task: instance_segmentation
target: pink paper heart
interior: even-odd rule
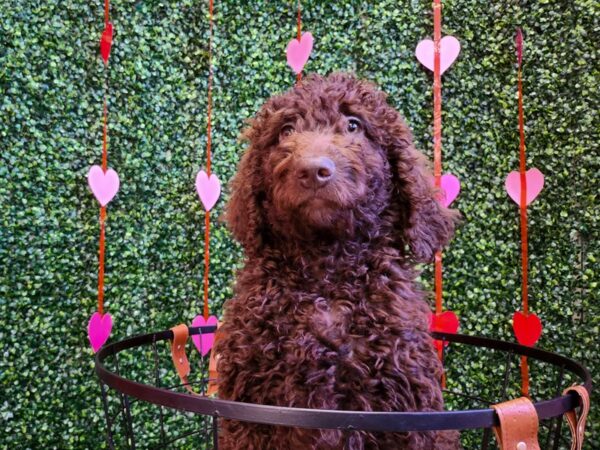
[[[526,171],[526,205],[529,205],[539,194],[543,188],[544,184],[544,176],[537,168],[533,168]],[[521,188],[521,183],[520,172],[514,171],[508,174],[505,183],[505,187],[507,192],[513,201],[519,205],[520,205]]]
[[[296,37],[288,43],[286,51],[288,65],[291,67],[296,74],[300,73],[303,69],[310,56],[313,46],[313,35],[309,32],[301,34],[301,38],[300,42]]]
[[[92,192],[101,205],[104,206],[110,202],[119,190],[120,182],[118,175],[113,169],[108,169],[105,174],[101,166],[95,165],[91,167],[91,168],[88,174],[88,182]]]
[[[210,351],[214,343],[215,333],[204,333],[201,335],[193,335],[192,338],[194,344],[200,353],[204,356]],[[206,321],[202,315],[199,315],[194,318],[192,323],[192,327],[208,326],[213,325],[218,325],[218,320],[216,316],[209,316]]]
[[[195,184],[197,192],[206,211],[209,211],[216,203],[220,195],[220,182],[215,174],[211,174],[209,178],[207,174],[204,170],[200,170],[197,175]]]
[[[448,207],[457,197],[460,191],[460,183],[459,179],[455,176],[451,174],[443,174],[440,181],[441,185],[442,197],[439,202],[445,207]]]
[[[442,74],[449,68],[459,55],[460,49],[460,43],[454,36],[445,36],[440,41],[440,74]],[[434,71],[434,42],[430,39],[426,39],[419,42],[416,48],[416,56],[420,63],[430,70]]]
[[[113,28],[112,23],[108,22],[106,26],[101,37],[100,44],[100,50],[102,58],[105,64],[107,65],[110,54],[112,45],[113,33]]]
[[[96,311],[91,317],[88,323],[88,339],[95,353],[97,352],[107,340],[110,335],[112,329],[113,323],[111,315],[107,313],[103,315]]]

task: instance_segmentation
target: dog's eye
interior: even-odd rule
[[[360,130],[361,124],[361,123],[358,119],[354,118],[350,118],[348,122],[347,128],[347,132],[354,133]]]
[[[287,124],[282,127],[280,131],[280,138],[285,138],[291,136],[295,131],[294,127],[291,125]]]

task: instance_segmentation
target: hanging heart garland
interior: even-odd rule
[[[107,210],[106,206],[112,200],[119,190],[120,182],[117,172],[112,169],[108,168],[108,109],[107,105],[108,91],[108,84],[106,82],[103,101],[103,128],[102,151],[102,165],[93,165],[88,172],[88,185],[100,205],[99,267],[98,274],[98,291],[97,310],[89,319],[87,329],[88,339],[95,353],[108,339],[112,330],[113,324],[112,316],[104,311],[104,272],[105,238]],[[108,62],[111,50],[113,37],[113,27],[109,19],[110,7],[110,0],[104,0],[104,12],[105,26],[99,43],[100,53],[105,65],[105,74],[108,75]]]
[[[415,51],[416,56],[419,62],[433,73],[433,160],[434,186],[440,190],[438,200],[444,207],[448,207],[456,198],[460,191],[460,183],[457,177],[451,174],[442,175],[442,74],[449,68],[459,55],[460,49],[460,43],[455,37],[449,36],[442,37],[442,7],[441,0],[433,0],[432,4],[433,12],[433,39],[424,39],[417,44]],[[437,250],[434,256],[435,313],[432,317],[431,326],[435,329],[440,331],[455,332],[458,328],[458,317],[451,311],[443,312],[443,281],[442,250]],[[442,343],[435,341],[439,358],[442,359]],[[442,375],[441,384],[445,387],[445,375]]]
[[[219,199],[221,191],[221,185],[217,176],[211,172],[212,153],[212,103],[213,69],[212,61],[213,47],[213,27],[214,0],[209,0],[209,33],[208,56],[207,103],[206,150],[206,170],[200,170],[197,174],[195,180],[196,191],[205,210],[204,217],[205,232],[204,237],[204,263],[203,286],[203,313],[195,317],[192,322],[192,326],[199,326],[207,324],[218,324],[216,316],[209,316],[209,280],[210,258],[210,212]],[[203,356],[209,352],[214,342],[214,333],[198,336],[193,336],[193,342]]]
[[[217,176],[211,173],[212,127],[212,97],[213,75],[212,57],[213,47],[213,26],[214,0],[209,0],[209,28],[208,61],[207,100],[206,159],[206,170],[201,170],[196,174],[195,185],[197,193],[205,209],[204,218],[205,231],[204,236],[204,263],[203,286],[203,313],[195,316],[192,322],[192,327],[198,327],[208,325],[218,325],[218,317],[209,315],[209,279],[210,257],[210,211],[215,205],[219,198],[221,190],[220,182]],[[210,352],[214,343],[215,333],[204,333],[192,336],[192,342],[203,357]],[[187,373],[183,377],[172,350],[175,366],[180,376],[186,385],[186,389],[193,394],[193,390],[187,385]],[[184,331],[185,335],[184,343],[187,338],[187,328],[184,324],[172,330],[179,328]]]
[[[519,206],[521,239],[521,290],[522,312],[517,311],[513,316],[513,330],[518,342],[523,345],[534,346],[543,331],[540,319],[534,314],[529,313],[528,284],[528,235],[527,206],[539,195],[544,185],[544,175],[536,168],[526,170],[526,154],[524,116],[522,78],[523,38],[521,30],[517,29],[515,40],[517,64],[518,121],[519,129],[519,171],[510,172],[505,181],[505,189],[512,200]],[[523,396],[529,396],[529,368],[526,356],[521,356],[521,392]]]

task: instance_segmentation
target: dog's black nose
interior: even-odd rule
[[[324,157],[312,157],[301,160],[297,171],[298,177],[302,185],[307,188],[318,188],[323,186],[329,182],[333,178],[335,171],[335,164],[330,158]]]

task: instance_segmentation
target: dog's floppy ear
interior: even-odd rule
[[[263,242],[264,220],[262,201],[262,178],[256,156],[256,150],[250,146],[246,151],[239,162],[237,172],[230,184],[231,196],[226,208],[225,216],[228,227],[235,237],[242,245],[247,255],[254,255],[261,247]]]
[[[414,147],[411,133],[398,113],[394,120],[385,127],[389,133],[386,146],[392,174],[392,207],[397,208],[397,221],[396,230],[399,234],[399,241],[409,248],[414,259],[419,262],[427,262],[431,261],[436,251],[441,250],[449,241],[453,234],[455,226],[459,219],[459,212],[445,208],[438,200],[440,192],[434,186],[434,179],[425,157]]]

